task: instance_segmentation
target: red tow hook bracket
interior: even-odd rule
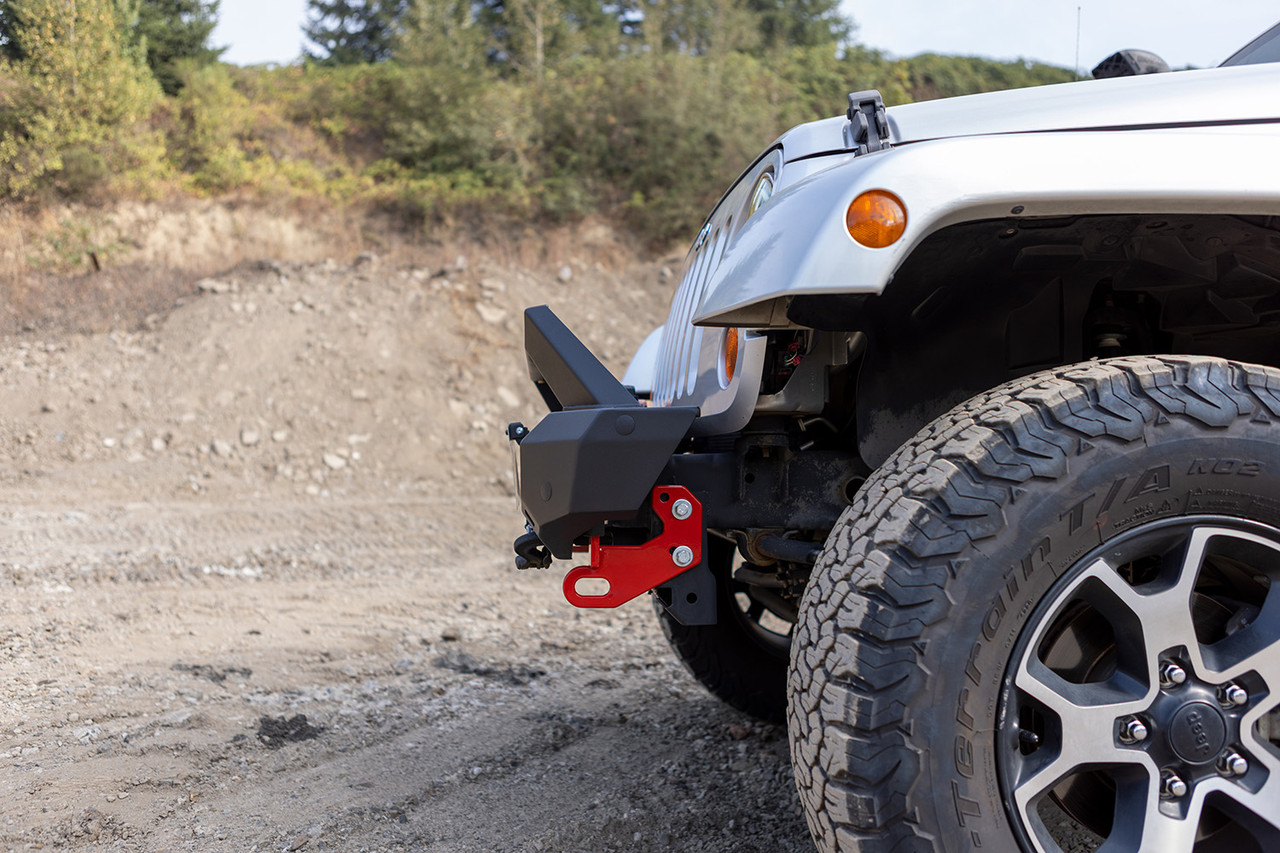
[[[639,546],[602,546],[599,537],[592,537],[589,548],[590,565],[573,568],[566,575],[563,586],[565,597],[573,605],[585,608],[613,608],[625,603],[699,564],[702,559],[703,526],[701,505],[687,488],[676,486],[659,486],[651,494],[652,508],[662,524],[662,533]],[[597,594],[581,594],[576,585],[586,578],[605,580],[608,590]]]

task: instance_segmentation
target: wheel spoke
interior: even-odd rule
[[[1110,733],[1117,717],[1144,710],[1147,704],[1141,692],[1129,692],[1118,690],[1110,684],[1076,684],[1063,679],[1038,660],[1023,661],[1015,678],[1015,685],[1026,694],[1052,710],[1061,720],[1064,739],[1079,734],[1089,734],[1096,738],[1101,733]]]
[[[1255,670],[1271,685],[1280,685],[1280,592],[1274,582],[1253,621],[1241,629],[1204,650],[1204,672],[1221,681],[1235,678]],[[1280,559],[1274,544],[1249,534],[1235,533],[1235,537],[1267,546]],[[1255,570],[1275,575],[1275,566],[1254,566]]]
[[[1062,679],[1037,660],[1023,661],[1015,678],[1015,684],[1023,693],[1035,699],[1053,712],[1058,718],[1060,735],[1022,763],[1018,779],[1014,781],[1014,792],[1019,808],[1023,809],[1063,778],[1075,771],[1087,768],[1146,763],[1143,753],[1117,745],[1115,741],[1116,722],[1119,717],[1142,710],[1144,703],[1141,698],[1131,697],[1117,703],[1115,690],[1096,684],[1073,684]],[[1036,755],[1046,756],[1037,760]]]
[[[1146,652],[1148,684],[1156,684],[1157,656],[1166,649],[1187,645],[1193,664],[1199,664],[1200,656],[1192,613],[1192,593],[1204,555],[1209,532],[1197,528],[1187,540],[1186,550],[1173,584],[1146,594],[1131,586],[1105,561],[1097,561],[1082,575],[1082,580],[1092,578],[1101,583],[1114,600],[1137,619],[1140,637],[1124,638],[1117,636],[1118,641],[1141,639]],[[1095,588],[1086,598],[1103,612],[1111,617],[1117,634],[1121,633],[1118,616]]]
[[[1019,682],[1019,687],[1061,713],[1056,706],[1058,699],[1065,698],[1074,705],[1120,704],[1128,700],[1151,700],[1158,688],[1158,654],[1166,649],[1194,642],[1195,633],[1191,610],[1191,593],[1197,572],[1187,564],[1200,558],[1189,553],[1175,585],[1143,595],[1129,585],[1109,562],[1099,559],[1088,567],[1059,598],[1060,602],[1082,601],[1094,608],[1110,624],[1121,653],[1130,659],[1106,684],[1072,684],[1050,672],[1034,658],[1041,639],[1053,621],[1051,617],[1042,620],[1031,640],[1027,657],[1040,672],[1032,679],[1040,684]],[[1025,661],[1020,667],[1019,679],[1030,674]],[[1196,554],[1203,555],[1203,543],[1199,543]],[[1198,646],[1193,658],[1199,661]]]
[[[1250,710],[1241,720],[1240,727],[1242,741],[1246,748],[1254,755],[1254,759],[1261,762],[1267,769],[1270,775],[1271,785],[1280,784],[1280,756],[1276,752],[1276,747],[1269,739],[1260,737],[1256,726],[1262,718],[1275,711],[1280,699],[1276,694],[1271,694],[1267,699]]]
[[[1263,624],[1261,619],[1235,637],[1229,638],[1224,643],[1227,647],[1222,654],[1209,657],[1207,663],[1224,658],[1238,658],[1233,665],[1217,668],[1207,665],[1206,672],[1216,680],[1226,681],[1255,670],[1269,685],[1280,686],[1280,639],[1276,635],[1280,625]]]
[[[1224,793],[1250,812],[1259,820],[1263,821],[1276,831],[1280,833],[1280,785],[1274,775],[1256,792],[1250,792],[1239,786],[1231,786],[1224,788]]]
[[[1158,785],[1153,784],[1149,793],[1147,806],[1142,813],[1142,827],[1138,853],[1191,853],[1195,843],[1204,801],[1203,796],[1193,797],[1187,805],[1187,814],[1181,818],[1161,812]],[[1118,853],[1123,849],[1133,849],[1127,844],[1117,843],[1114,847],[1105,843],[1097,853]]]

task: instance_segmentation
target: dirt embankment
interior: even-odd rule
[[[560,570],[516,575],[508,546],[518,529],[502,432],[509,419],[535,420],[543,409],[524,375],[520,310],[547,302],[617,371],[663,315],[672,290],[671,261],[602,265],[564,238],[562,257],[451,245],[343,256],[335,261],[250,260],[213,276],[138,264],[173,278],[176,297],[111,331],[75,335],[49,326],[0,340],[0,702],[0,846],[10,849],[572,851],[630,850],[803,851],[810,846],[790,780],[784,731],[754,723],[706,696],[668,652],[645,602],[610,612],[575,612],[559,594]]]

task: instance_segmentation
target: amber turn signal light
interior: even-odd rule
[[[724,388],[728,386],[733,380],[735,374],[739,348],[739,329],[730,327],[726,329],[722,351],[722,375]]]
[[[869,248],[885,248],[896,242],[904,233],[908,221],[904,204],[896,195],[884,190],[870,190],[859,195],[851,202],[846,214],[846,223],[850,236],[858,243]]]

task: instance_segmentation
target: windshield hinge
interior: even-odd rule
[[[849,130],[852,142],[851,147],[856,147],[859,154],[877,151],[889,147],[889,128],[882,96],[877,90],[867,90],[848,94],[849,104],[848,110]]]

